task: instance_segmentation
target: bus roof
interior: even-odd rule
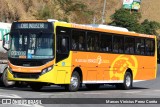
[[[70,26],[72,28],[84,29],[88,30],[97,31],[111,33],[125,35],[136,36],[150,38],[156,38],[156,36],[152,35],[142,34],[131,31],[128,31],[128,29],[120,27],[111,26],[107,25],[91,25],[93,24],[89,25],[81,24],[69,23],[59,22],[55,22],[57,26],[62,26],[66,27]]]
[[[150,38],[154,38],[157,36],[152,35],[142,34],[130,31],[128,31],[128,29],[121,27],[117,27],[108,25],[104,25],[100,24],[101,25],[95,24],[81,24],[71,23],[63,22],[53,19],[50,19],[46,20],[20,20],[16,22],[52,22],[56,24],[57,26],[61,26],[73,28],[83,29],[95,31],[105,32],[117,34],[121,34],[134,36],[145,37]]]

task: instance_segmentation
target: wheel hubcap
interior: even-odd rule
[[[78,78],[76,76],[72,76],[71,79],[71,86],[72,88],[76,88],[78,85]]]
[[[131,84],[131,80],[130,76],[127,76],[126,79],[126,85],[128,88]]]

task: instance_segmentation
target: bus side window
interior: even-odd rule
[[[130,37],[125,37],[125,53],[130,54],[134,54],[135,53],[135,49],[134,42],[135,44],[135,39]]]
[[[84,50],[85,45],[84,42],[84,37],[80,35],[78,39],[79,41],[78,42],[78,46],[79,50]]]
[[[154,39],[146,39],[145,42],[145,47],[146,45],[145,49],[146,55],[150,55],[150,56],[154,55],[155,48],[155,44]]]
[[[145,53],[145,43],[144,39],[141,39],[141,55],[144,55]]]
[[[95,32],[88,32],[87,35],[87,50],[90,51],[99,51],[100,50],[99,47],[99,34]]]
[[[111,52],[112,50],[112,35],[106,34],[101,34],[100,39],[101,43],[100,41],[100,49],[101,47],[100,51],[105,52]]]
[[[72,49],[75,50],[77,49],[77,45],[74,39],[72,39]]]
[[[147,55],[151,55],[151,51],[150,53],[151,49],[150,51],[151,45],[151,41],[148,39],[146,39],[145,42],[145,54]]]
[[[154,39],[152,40],[151,41],[150,52],[150,56],[151,54],[153,56],[155,53],[155,43]]]
[[[114,36],[113,43],[113,52],[118,53],[124,53],[124,37],[122,36]]]
[[[118,53],[118,41],[115,35],[113,38],[113,52]]]
[[[81,51],[85,50],[85,46],[86,48],[85,43],[85,32],[84,31],[76,30],[72,30],[72,41],[71,46],[73,47],[70,47],[74,50],[83,50]]]
[[[136,54],[144,55],[145,53],[145,46],[144,39],[142,38],[136,38]]]

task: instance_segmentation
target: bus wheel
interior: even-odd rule
[[[94,90],[99,89],[100,85],[101,84],[85,84],[86,87],[90,90]]]
[[[6,68],[3,72],[2,77],[2,81],[5,87],[13,87],[15,85],[15,81],[8,81],[7,76],[7,70]]]
[[[29,83],[29,85],[32,89],[32,90],[36,91],[40,91],[41,89],[44,85],[41,83]]]
[[[132,87],[132,83],[133,81],[132,76],[130,72],[126,72],[124,78],[124,82],[121,84],[117,84],[116,87],[119,88],[126,90],[133,88]]]
[[[70,84],[66,85],[65,88],[67,90],[71,92],[74,92],[78,90],[80,86],[80,77],[78,72],[74,71],[71,77]]]

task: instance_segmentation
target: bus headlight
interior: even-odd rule
[[[53,68],[53,66],[51,66],[42,70],[41,75],[42,75],[52,70]]]

